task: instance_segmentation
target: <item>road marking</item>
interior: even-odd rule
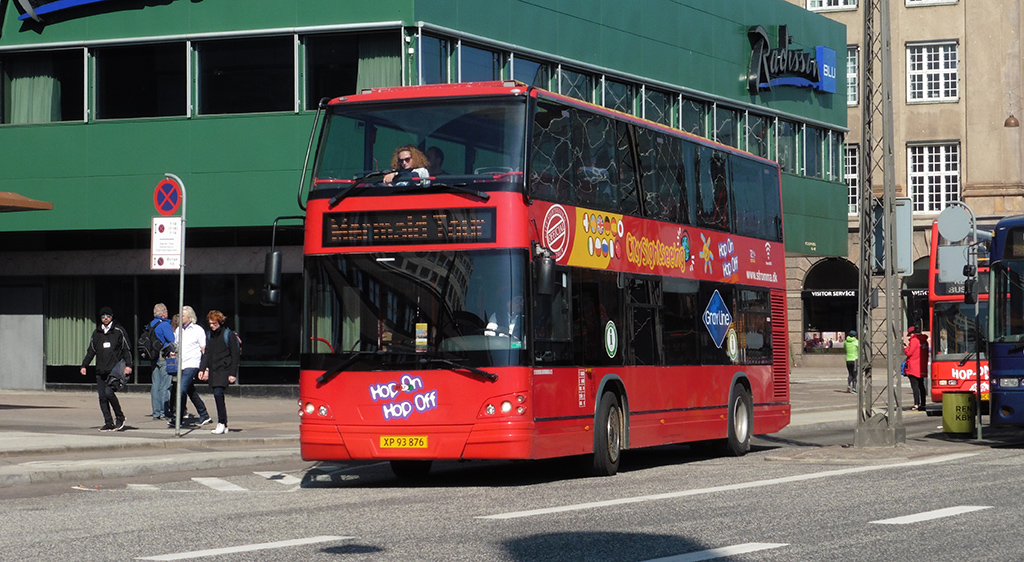
[[[161,489],[155,485],[147,484],[127,484],[127,489],[137,491],[158,491]]]
[[[692,496],[799,482],[838,476],[876,471],[895,468],[902,468],[947,462],[975,456],[980,453],[960,453],[933,457],[928,459],[894,464],[865,466],[806,474],[699,489],[640,496],[538,509],[475,517],[479,519],[492,519],[499,520],[520,518],[548,514],[567,512],[666,499],[673,499]]]
[[[246,492],[248,490],[225,480],[217,478],[211,478],[193,477],[192,480],[198,483],[223,492]]]
[[[694,552],[661,558],[645,561],[648,562],[695,562],[760,551],[788,546],[786,543],[746,543],[738,545]]]
[[[319,536],[307,538],[247,545],[171,554],[157,556],[136,558],[136,560],[147,560],[168,561],[221,555],[262,550],[273,549],[350,539],[356,537],[344,536]]]
[[[290,475],[284,474],[277,472],[255,472],[253,473],[265,478],[279,483],[283,485],[292,485],[301,484],[302,480],[300,478]]]
[[[909,524],[958,515],[992,508],[994,506],[959,506],[955,507],[941,509],[910,515],[882,520],[872,521],[871,524],[889,524],[896,525]]]

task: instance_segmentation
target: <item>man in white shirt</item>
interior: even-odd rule
[[[183,324],[181,332],[181,342],[177,342],[177,347],[179,370],[181,381],[180,385],[181,393],[179,397],[180,412],[184,412],[186,405],[186,396],[191,400],[196,409],[199,416],[198,425],[202,426],[212,422],[204,402],[196,392],[194,381],[198,373],[207,338],[205,330],[197,324],[196,315],[191,306],[183,306]],[[168,425],[173,427],[176,420],[171,420]]]

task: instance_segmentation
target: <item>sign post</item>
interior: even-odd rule
[[[183,315],[185,261],[184,257],[185,249],[184,240],[186,216],[185,189],[183,182],[174,174],[166,173],[164,179],[158,183],[154,192],[154,205],[160,216],[153,218],[151,233],[151,270],[179,270],[179,323],[176,334],[176,341],[181,344],[184,324]],[[179,364],[176,389],[171,399],[175,401],[175,436],[181,437],[181,400],[182,368],[180,350],[176,348],[175,352],[179,360]],[[181,208],[180,216],[172,216]]]

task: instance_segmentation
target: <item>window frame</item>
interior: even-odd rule
[[[806,9],[813,12],[849,11],[858,9],[858,0],[807,0],[806,5]],[[834,3],[834,5],[826,5],[830,2]]]
[[[960,98],[960,91],[959,84],[960,78],[959,67],[960,57],[958,40],[942,40],[936,41],[906,43],[906,103],[911,104],[940,103],[951,103],[958,102]],[[955,64],[952,70],[944,68],[947,58],[948,48],[955,54]],[[948,85],[951,72],[955,77],[953,95],[948,95],[949,90]],[[936,58],[933,62],[928,60],[928,49],[936,49]],[[936,85],[934,89],[928,87],[929,75],[934,75]],[[920,89],[915,90],[915,79],[919,79],[921,84]],[[920,64],[921,68],[917,70],[913,68],[915,64]],[[936,96],[930,98],[929,93],[935,91]],[[935,64],[936,68],[926,68],[930,64]],[[915,98],[915,91],[919,91],[919,96]],[[914,61],[915,57],[919,57],[919,61]]]
[[[908,195],[912,200],[912,213],[917,214],[936,214],[945,209],[950,202],[962,200],[962,157],[961,142],[951,141],[924,143],[907,143],[907,185]],[[929,149],[939,149],[935,154],[938,159],[936,163],[941,169],[930,170]],[[955,151],[955,169],[949,169],[950,162],[949,157]],[[915,162],[915,157],[921,157],[920,162]],[[955,185],[948,180],[955,179]]]
[[[848,216],[859,216],[860,212],[859,202],[860,196],[860,145],[855,143],[853,144],[846,144],[844,152],[844,180],[847,186],[848,192]]]
[[[860,54],[861,50],[859,45],[847,45],[847,107],[853,107],[858,106],[860,102],[860,83],[859,79],[860,63]]]

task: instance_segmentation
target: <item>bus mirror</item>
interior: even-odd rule
[[[554,269],[555,261],[552,257],[546,256],[538,256],[535,261],[537,285],[537,293],[541,295],[550,295],[554,294]]]
[[[966,280],[965,281],[964,304],[976,304],[978,301],[978,284],[976,279],[971,278]]]
[[[280,303],[281,268],[282,258],[282,251],[271,251],[266,254],[265,269],[264,288],[262,294],[262,303],[266,306],[273,306]]]

